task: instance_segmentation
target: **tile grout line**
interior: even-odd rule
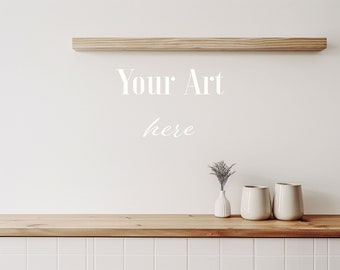
[[[315,270],[315,262],[316,258],[315,253],[315,248],[316,242],[314,237],[313,240],[313,270]]]
[[[156,270],[156,240],[157,239],[153,238],[153,269]]]
[[[330,263],[329,248],[329,238],[327,238],[327,269],[330,270]]]
[[[88,238],[85,238],[85,269],[88,270]]]
[[[284,270],[288,270],[286,268],[286,238],[284,238],[284,263],[283,261]]]
[[[26,270],[28,270],[28,237],[26,237],[25,246],[26,251],[25,249],[26,256]]]
[[[219,270],[221,270],[221,262],[222,258],[221,253],[221,238],[219,238]]]
[[[255,243],[256,239],[254,237],[253,239],[253,251],[252,249],[253,253],[252,251],[253,259],[253,269],[256,270],[255,255]]]
[[[126,270],[126,238],[123,238],[123,270]]]
[[[316,243],[316,238],[313,238],[313,270],[315,269],[316,260],[316,256],[315,252],[316,248],[315,249]]]
[[[59,237],[57,237],[56,240],[56,246],[57,252],[56,256],[57,254],[56,258],[57,270],[60,270],[60,259],[59,248],[60,250],[59,245]]]
[[[189,268],[189,240],[190,239],[186,238],[186,270],[190,269]]]
[[[93,252],[92,250],[93,256],[93,270],[96,270],[96,239],[94,236],[93,241]]]

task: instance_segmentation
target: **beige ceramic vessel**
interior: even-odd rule
[[[244,186],[242,190],[241,209],[241,215],[244,219],[253,220],[263,220],[268,219],[271,215],[271,210],[270,195],[269,188],[265,186]]]
[[[297,220],[301,219],[304,213],[303,199],[302,194],[302,189],[300,184],[286,183],[277,183],[275,186],[274,205],[273,210],[275,218],[282,220]]]

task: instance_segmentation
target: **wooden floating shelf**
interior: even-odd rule
[[[340,215],[305,215],[301,221],[281,221],[277,220],[255,221],[251,221],[245,220],[238,216],[233,216],[230,218],[217,218],[211,215],[0,215],[0,236],[5,237],[15,237],[19,236],[30,237],[206,237],[210,238],[219,237],[244,237],[248,238],[257,237],[306,237],[310,238],[319,237],[340,237]]]
[[[72,43],[73,49],[77,51],[217,51],[300,51],[320,51],[327,48],[327,38],[285,38],[273,37],[271,38],[73,38]]]

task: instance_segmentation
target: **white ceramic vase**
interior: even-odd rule
[[[299,220],[303,216],[304,212],[303,199],[302,194],[302,190],[301,185],[297,184],[285,183],[278,183],[275,185],[274,206],[273,210],[275,218],[282,220]]]
[[[214,215],[217,217],[229,217],[231,214],[231,210],[229,201],[226,197],[225,195],[225,191],[220,191],[219,195],[216,201],[215,202]]]
[[[264,220],[270,218],[271,214],[271,202],[269,188],[265,186],[244,186],[242,190],[241,207],[241,214],[242,218],[250,220]]]

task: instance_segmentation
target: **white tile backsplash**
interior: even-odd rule
[[[313,270],[314,264],[313,257],[309,256],[297,256],[295,257],[286,257],[285,260],[285,266],[287,270]]]
[[[219,270],[220,268],[220,257],[217,255],[189,255],[188,258],[188,270]]]
[[[252,256],[222,256],[220,259],[220,270],[237,270],[242,269],[246,270],[250,269],[250,270],[254,269],[254,257]]]
[[[124,256],[120,256],[112,255],[114,256],[108,255],[98,255],[95,257],[94,264],[94,270],[124,270]]]
[[[78,238],[72,237],[64,238],[66,237],[62,237],[60,238],[59,239],[59,245],[58,243],[59,249],[59,253],[62,254],[72,254],[85,255],[86,253],[87,247],[87,243],[86,238]]]
[[[283,256],[278,257],[272,256],[268,257],[255,257],[255,270],[285,270],[285,264],[284,260],[285,260]],[[250,268],[249,268],[247,269],[252,269]]]
[[[315,256],[314,259],[314,270],[328,270],[328,257],[326,256]]]
[[[284,257],[285,253],[285,242],[284,244],[285,239],[281,238],[257,238],[253,241],[255,241],[254,249],[255,256],[259,256],[270,257],[274,256],[275,257]]]
[[[148,255],[138,255],[134,256],[125,256],[124,266],[124,270],[153,270],[154,268],[154,256]]]
[[[188,239],[182,238],[156,238],[155,241],[155,248],[156,256],[187,256],[188,252]]]
[[[330,256],[328,262],[329,265],[327,266],[329,267],[328,270],[339,270],[340,268],[340,256],[334,257]]]
[[[155,270],[187,270],[188,258],[187,256],[180,256],[176,255],[166,256],[162,255],[160,256],[156,256],[155,261]]]
[[[223,238],[219,241],[221,241],[221,256],[253,256],[254,252],[254,239],[252,238]]]
[[[26,255],[18,254],[0,254],[0,269],[7,270],[28,270],[27,267],[27,259]]]
[[[314,241],[314,255],[317,256],[327,256],[328,252],[328,239],[326,238],[315,238]]]
[[[212,238],[188,238],[188,270],[202,270],[206,269],[215,270],[219,270],[220,260],[220,239]]]
[[[59,269],[57,270],[86,270],[87,261],[85,255],[73,254],[61,254],[59,258]]]
[[[328,249],[329,249],[328,251],[330,256],[340,256],[340,238],[330,238],[328,242],[329,244]],[[340,270],[340,265],[339,268]]]
[[[255,270],[274,270],[272,269],[279,270],[287,270],[287,268],[285,268],[285,258],[283,257],[277,257],[271,256],[273,257],[255,257]]]
[[[98,255],[106,255],[123,256],[124,252],[124,239],[122,238],[108,238],[104,237],[106,238],[95,238],[94,240],[94,244],[95,254]]]
[[[314,239],[310,238],[287,238],[285,241],[285,256],[313,256],[314,252]]]
[[[57,238],[41,237],[29,237],[31,238],[27,238],[27,253],[30,254],[37,254],[41,255],[44,254],[49,255],[47,254],[56,255],[57,253]]]
[[[124,249],[124,251],[126,256],[153,256],[154,252],[154,239],[152,238],[126,238],[124,244],[125,251]]]
[[[138,238],[107,238],[62,237],[58,238],[52,237],[0,237],[0,269],[9,270],[133,270],[213,270],[268,270],[272,269],[281,270],[340,270],[340,238],[334,238],[255,238]]]
[[[220,240],[215,238],[189,238],[188,241],[188,255],[203,255],[201,256],[210,255],[219,255],[220,249]]]
[[[26,254],[26,249],[27,239],[23,237],[0,237],[0,255],[3,254]]]
[[[57,256],[56,254],[52,255],[40,254],[42,255],[34,254],[28,254],[27,261],[27,270],[58,270],[57,267]]]

